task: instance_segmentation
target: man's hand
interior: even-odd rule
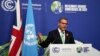
[[[41,37],[43,37],[42,33],[39,32],[38,35],[39,42],[43,42],[43,38]]]

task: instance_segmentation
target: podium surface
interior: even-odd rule
[[[93,52],[92,48],[92,44],[50,44],[49,48],[50,46],[50,56],[94,56],[92,52]]]

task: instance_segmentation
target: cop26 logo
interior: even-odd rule
[[[60,48],[58,47],[53,47],[52,50],[55,54],[56,53],[60,52]]]
[[[2,0],[1,2],[1,6],[4,11],[15,11],[16,7],[16,1],[14,0]]]
[[[54,1],[51,5],[51,11],[55,13],[56,14],[62,13],[63,9],[63,6],[60,1]]]

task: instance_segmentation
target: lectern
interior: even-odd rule
[[[49,49],[50,47],[50,50],[49,55],[52,56],[95,56],[93,55],[92,54],[92,44],[50,44]],[[95,53],[95,55],[96,55],[96,54]]]

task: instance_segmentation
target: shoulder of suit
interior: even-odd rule
[[[67,31],[64,32],[71,34],[73,33],[70,31],[65,30]]]
[[[50,31],[48,32],[57,32],[58,30],[59,29],[55,29]]]
[[[50,33],[54,32],[58,32],[58,29],[53,29],[55,30],[50,31]],[[66,33],[73,33],[71,31],[65,30]]]
[[[58,29],[54,29],[54,30],[49,31],[49,33],[58,32]],[[71,34],[72,34],[72,32],[67,30],[64,32]]]
[[[49,33],[49,35],[57,33],[59,31],[56,29],[54,30],[49,31],[48,35]]]

